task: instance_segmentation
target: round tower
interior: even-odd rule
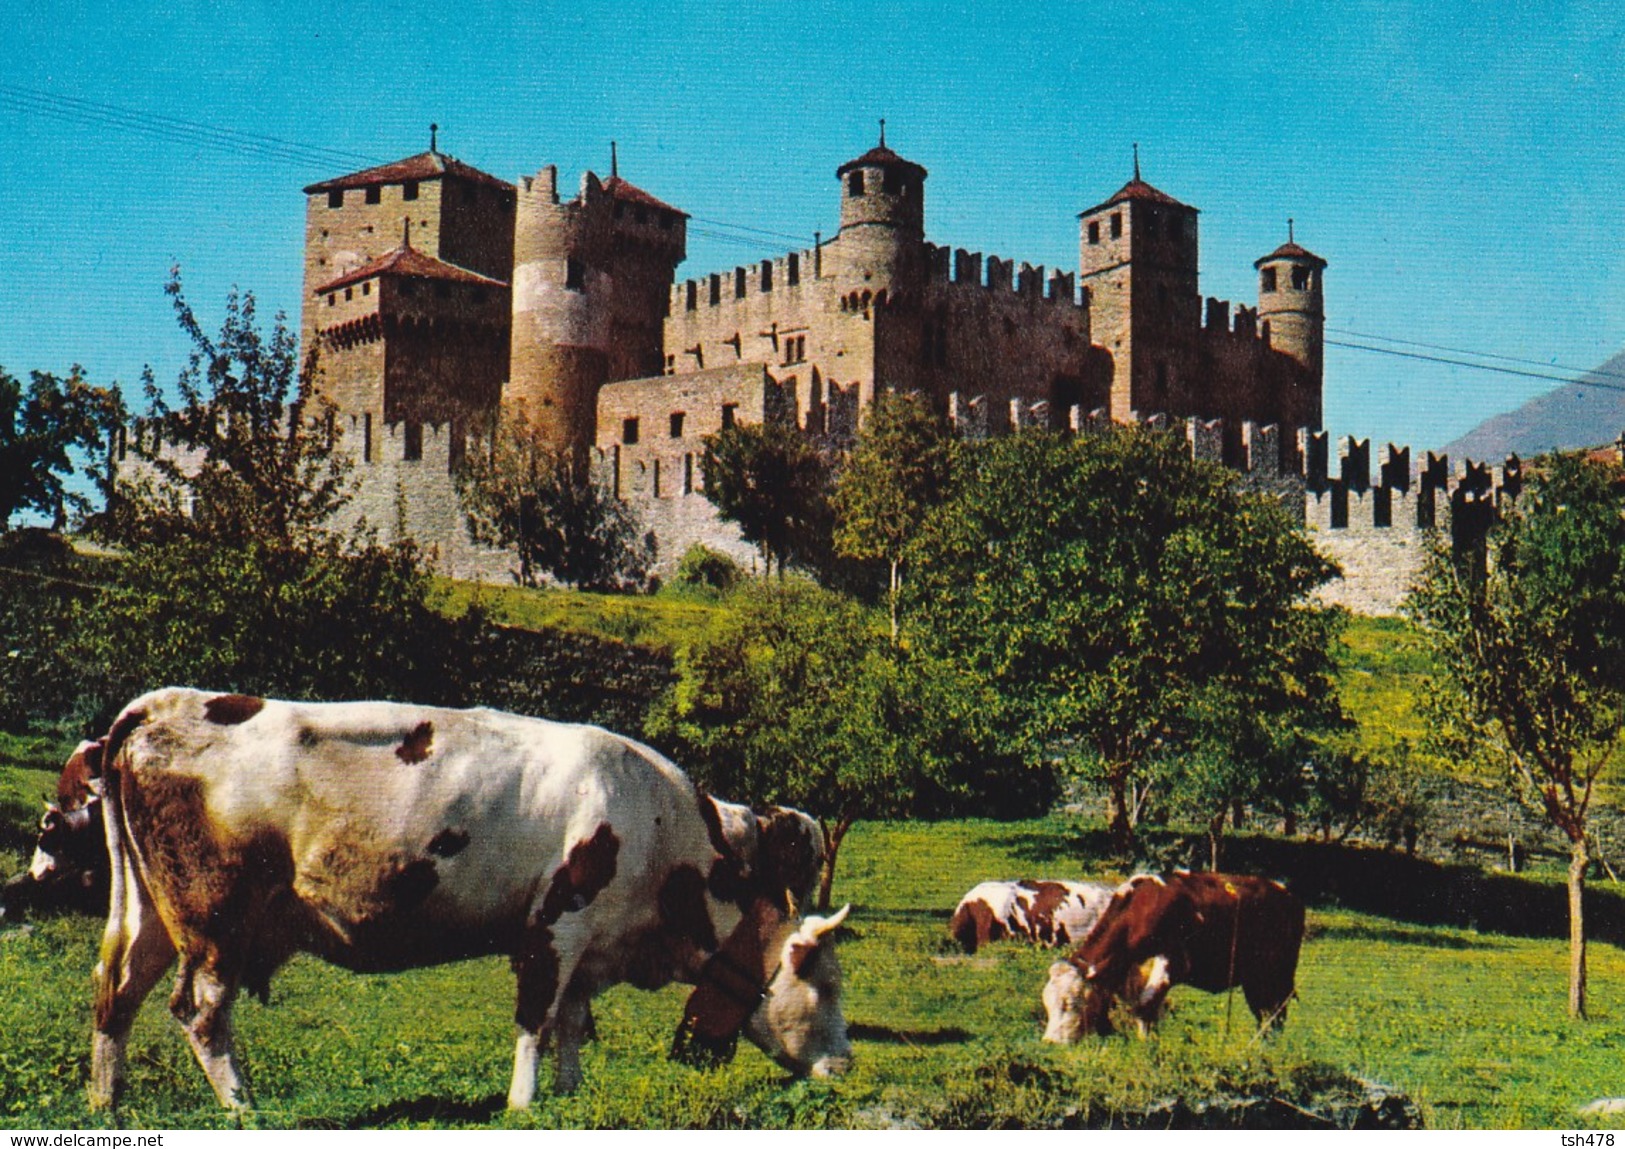
[[[903,158],[885,145],[883,120],[879,145],[838,167],[836,175],[841,185],[840,234],[831,247],[835,273],[843,289],[896,292],[899,287],[912,286],[923,270],[924,238],[924,186],[927,170]]]
[[[504,408],[524,414],[547,445],[583,455],[593,440],[597,392],[609,375],[609,311],[601,298],[608,286],[599,270],[608,238],[609,218],[589,210],[590,194],[599,190],[598,179],[589,172],[583,179],[582,195],[574,202],[559,202],[556,167],[548,166],[537,177],[524,179],[518,191],[514,246],[510,375],[502,400]]]
[[[1289,220],[1289,241],[1255,262],[1259,275],[1258,320],[1270,346],[1290,356],[1307,368],[1318,394],[1323,375],[1324,331],[1323,275],[1328,262],[1295,243]]]

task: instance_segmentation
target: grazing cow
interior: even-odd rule
[[[240,986],[265,996],[273,971],[300,950],[361,972],[399,970],[494,953],[509,954],[518,979],[518,1037],[508,1105],[522,1109],[533,1099],[539,1053],[549,1038],[556,1040],[556,1089],[568,1092],[580,1081],[579,1051],[594,994],[620,980],[651,989],[678,980],[694,984],[672,1052],[685,1060],[727,1057],[740,1032],[797,1075],[844,1071],[850,1057],[833,938],[846,913],[796,921],[786,878],[803,880],[807,858],[773,856],[776,845],[815,837],[817,825],[799,811],[772,811],[755,821],[756,856],[743,855],[728,840],[751,838],[744,808],[716,803],[654,750],[596,727],[561,724],[485,710],[446,710],[387,703],[296,703],[168,688],[134,700],[115,721],[98,752],[112,881],[109,917],[97,965],[91,1105],[112,1105],[122,1086],[125,1042],[140,1004],[176,957],[180,962],[170,1006],[223,1105],[247,1104],[232,1045],[231,1008]]]
[[[1016,938],[1051,947],[1081,941],[1112,898],[1113,887],[1079,881],[984,881],[969,891],[960,901],[949,924],[949,932],[967,953],[974,953],[981,945],[1005,938]]]
[[[1161,1013],[1163,1001],[1174,984],[1188,984],[1212,993],[1240,985],[1250,1009],[1265,1029],[1284,1020],[1287,1005],[1295,990],[1295,973],[1306,920],[1302,903],[1279,883],[1250,876],[1179,872],[1162,876],[1138,875],[1119,887],[1094,930],[1067,960],[1053,963],[1043,997],[1048,1019],[1044,1040],[1065,1043],[1076,1042],[1085,1031],[1103,1035],[1111,1033],[1110,1007],[1115,999],[1129,1003],[1143,1036]]]
[[[102,826],[98,781],[92,776],[98,767],[99,743],[83,742],[74,751],[59,777],[55,801],[47,804],[29,869],[6,883],[0,891],[0,923],[31,910],[67,908],[89,912],[106,913],[109,877],[106,842]]]

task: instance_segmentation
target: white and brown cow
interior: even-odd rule
[[[106,913],[109,878],[107,850],[101,819],[99,781],[93,776],[99,768],[99,742],[82,742],[74,751],[58,778],[56,799],[46,805],[29,868],[0,888],[0,922],[17,918],[32,910],[68,909]]]
[[[968,954],[989,942],[1011,938],[1046,946],[1064,945],[1083,939],[1112,898],[1113,887],[1094,883],[1055,880],[1045,881],[986,881],[972,888],[960,901],[949,923],[949,933]]]
[[[840,1073],[850,1058],[832,936],[846,914],[796,920],[786,877],[801,883],[807,859],[773,857],[774,843],[802,838],[813,820],[790,810],[756,820],[756,857],[736,851],[724,829],[724,812],[672,764],[645,746],[595,727],[561,724],[485,710],[447,710],[387,703],[292,703],[168,688],[134,700],[116,720],[98,752],[112,876],[111,906],[97,966],[91,1104],[111,1105],[122,1087],[125,1042],[139,1005],[178,955],[179,967],[170,1005],[223,1105],[248,1103],[232,1047],[231,1008],[240,986],[264,995],[273,972],[298,950],[357,971],[397,970],[488,954],[510,954],[518,979],[518,1040],[508,1104],[519,1109],[533,1100],[540,1049],[554,1038],[559,1091],[580,1083],[579,1050],[593,995],[617,981],[652,989],[676,979],[694,984],[672,1054],[690,1059],[727,1055],[740,1032],[798,1075]],[[737,837],[751,837],[737,807],[727,807]]]
[[[1248,1005],[1264,1029],[1284,1021],[1288,1003],[1295,993],[1295,975],[1305,923],[1304,905],[1280,883],[1252,876],[1180,872],[1160,876],[1139,874],[1119,887],[1095,928],[1067,959],[1053,964],[1042,996],[1048,1018],[1044,1040],[1070,1044],[1086,1033],[1111,1034],[1110,1008],[1115,1001],[1127,1002],[1136,1017],[1142,1037],[1161,1014],[1164,1000],[1174,984],[1188,984],[1212,993],[1240,985]]]

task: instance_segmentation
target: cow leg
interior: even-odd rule
[[[113,905],[93,977],[95,989],[95,1016],[89,1096],[90,1107],[96,1109],[114,1106],[124,1086],[124,1067],[127,1039],[139,1007],[171,964],[176,951],[150,900],[132,879],[123,888],[133,894],[123,905]]]
[[[526,1109],[534,1098],[540,1053],[555,1035],[559,1040],[555,1093],[570,1093],[580,1085],[579,1048],[585,1028],[590,1022],[590,994],[577,996],[560,989],[570,985],[591,933],[589,925],[578,912],[551,926],[534,921],[528,929],[515,962],[519,980],[516,1019],[520,1029],[516,1044],[514,1068],[508,1099],[509,1109]]]
[[[234,1055],[231,1015],[237,989],[237,978],[225,972],[218,951],[210,950],[201,955],[184,957],[170,1005],[171,1011],[181,1023],[196,1057],[222,1105],[231,1109],[248,1108],[248,1096]]]
[[[590,1007],[591,993],[582,992],[574,982],[559,1004],[555,1025],[555,1091],[560,1094],[572,1093],[580,1087],[582,1076],[580,1061],[580,1049],[592,1021]]]
[[[1244,995],[1259,1024],[1260,1034],[1265,1035],[1284,1024],[1293,990],[1289,989],[1283,994],[1277,984],[1271,983],[1267,986],[1244,984]]]

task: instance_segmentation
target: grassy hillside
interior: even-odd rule
[[[706,626],[719,607],[708,602],[671,593],[643,596],[613,595],[553,588],[532,588],[437,580],[436,588],[442,608],[455,613],[477,603],[499,623],[536,630],[557,627],[669,651]]]

